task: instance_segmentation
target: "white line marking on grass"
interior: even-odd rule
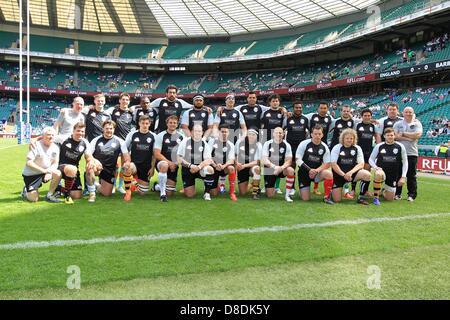
[[[442,183],[432,182],[424,181],[420,181],[419,184],[423,184],[421,183],[432,185],[447,187],[450,187],[450,183]]]
[[[442,217],[450,217],[450,213],[438,213],[434,214],[415,215],[396,217],[363,218],[352,220],[340,220],[316,223],[298,224],[287,226],[278,226],[232,229],[178,233],[156,234],[152,234],[140,236],[125,236],[119,237],[113,236],[100,238],[73,240],[32,241],[20,242],[0,245],[0,250],[15,250],[39,248],[58,247],[112,243],[139,241],[154,241],[174,239],[200,237],[217,236],[235,234],[246,234],[268,232],[275,232],[296,230],[301,229],[330,227],[342,225],[355,225],[371,223],[409,220],[428,219]]]
[[[14,147],[20,146],[22,145],[16,144],[18,145],[14,145],[3,147],[0,148],[0,151],[6,149]]]

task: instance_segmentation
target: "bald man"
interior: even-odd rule
[[[418,142],[423,132],[423,128],[421,123],[415,116],[414,108],[407,106],[403,111],[403,120],[396,122],[393,128],[395,132],[395,139],[405,147],[408,161],[407,182],[408,196],[407,200],[411,202],[415,200],[417,196],[417,181],[416,177],[417,171],[418,149]],[[401,199],[402,188],[401,186],[396,188],[396,201]]]
[[[56,121],[53,126],[57,133],[57,135],[55,139],[55,143],[60,144],[67,139],[72,135],[75,124],[80,123],[85,123],[85,117],[82,112],[84,108],[84,99],[81,97],[75,97],[72,103],[72,108],[65,108],[61,109],[60,113]]]

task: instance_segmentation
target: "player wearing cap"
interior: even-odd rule
[[[162,202],[167,202],[167,197],[173,194],[176,190],[176,185],[179,165],[177,159],[177,153],[178,147],[184,138],[181,132],[177,130],[178,126],[178,119],[174,114],[166,119],[167,125],[167,130],[159,133],[156,137],[154,149],[154,154],[157,161],[156,166],[158,173],[158,187],[160,191],[160,198]]]
[[[182,167],[182,177],[185,197],[191,198],[194,197],[196,193],[195,186],[195,179],[203,179],[205,188],[203,198],[209,202],[211,199],[210,192],[214,182],[214,170],[211,164],[213,163],[210,146],[203,137],[203,129],[201,124],[195,124],[190,137],[182,140],[177,150],[178,162]]]
[[[251,187],[253,200],[259,200],[259,187],[261,171],[260,167],[260,163],[262,152],[262,146],[258,139],[258,132],[254,129],[249,129],[246,136],[239,139],[236,143],[235,147],[236,159],[235,157],[236,165],[236,169],[238,173],[238,179],[240,196],[248,193],[249,189],[249,179],[251,175],[253,179]]]
[[[264,166],[264,176],[266,196],[270,198],[275,195],[275,182],[278,178],[282,178],[286,177],[286,185],[285,200],[288,202],[294,202],[290,196],[291,190],[293,186],[295,172],[291,166],[292,156],[292,152],[291,147],[287,141],[283,140],[284,133],[282,127],[276,127],[273,133],[273,139],[265,142],[263,146],[261,161]]]
[[[312,181],[317,182],[324,181],[324,190],[325,188],[324,202],[328,204],[334,204],[331,198],[331,191],[333,184],[333,176],[330,170],[330,152],[327,145],[322,141],[323,135],[323,127],[319,125],[312,128],[311,139],[304,140],[298,147],[296,155],[296,162],[299,167],[298,174],[300,194],[302,199],[306,201],[310,200],[310,186]]]
[[[204,138],[208,138],[213,128],[214,119],[212,115],[204,105],[204,97],[201,95],[196,95],[193,99],[194,103],[193,107],[183,113],[181,121],[181,127],[186,137],[190,137],[192,129],[195,124],[201,124],[204,134]]]
[[[357,202],[364,205],[370,204],[364,199],[364,195],[368,190],[371,177],[370,171],[364,170],[364,156],[361,147],[357,145],[357,132],[349,127],[341,132],[339,144],[335,145],[331,152],[331,164],[333,172],[333,184],[332,193],[334,202],[340,202],[342,197],[342,189],[345,183],[356,181],[360,181],[360,193]]]
[[[384,180],[384,191],[383,195],[386,200],[390,201],[394,200],[397,186],[402,186],[405,182],[408,169],[408,161],[406,149],[403,144],[395,141],[395,133],[393,128],[387,128],[384,132],[385,141],[375,146],[370,156],[369,161],[370,165],[375,171],[373,184],[374,196],[374,205],[380,205],[379,199],[383,182]],[[400,167],[399,163],[403,164]]]
[[[137,175],[137,183],[139,191],[147,189],[148,191],[149,180],[153,175],[155,164],[155,159],[153,156],[153,151],[155,140],[155,136],[149,129],[151,121],[149,116],[143,114],[139,119],[139,129],[128,134],[126,138],[125,143],[131,155],[131,161],[123,165],[123,174],[126,193],[124,197],[125,201],[131,201],[131,184],[133,179],[133,175]],[[142,196],[145,192],[140,192]]]
[[[215,197],[219,192],[219,177],[224,177],[228,176],[229,185],[230,187],[230,200],[237,201],[235,193],[236,171],[234,165],[235,158],[234,145],[229,139],[229,129],[227,124],[221,125],[219,134],[217,138],[210,138],[208,143],[211,149],[211,153],[213,161],[212,165],[214,168],[214,182],[212,187],[211,194]]]

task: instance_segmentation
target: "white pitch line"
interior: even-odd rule
[[[423,184],[435,185],[443,187],[450,187],[450,183],[440,183],[434,182],[422,181],[422,180],[418,183],[420,184],[425,183]]]
[[[140,236],[125,236],[119,237],[113,236],[101,238],[70,240],[34,241],[20,242],[0,245],[0,250],[17,250],[39,248],[58,247],[112,243],[139,241],[154,241],[174,239],[213,236],[236,234],[288,231],[301,229],[330,227],[342,225],[355,225],[380,222],[426,219],[442,217],[450,217],[450,213],[438,213],[434,214],[415,215],[396,217],[363,218],[352,220],[339,220],[319,223],[297,224],[289,226],[277,226],[233,229],[217,230],[179,233],[157,234],[152,234]]]
[[[16,145],[14,145],[3,147],[0,148],[0,151],[6,149],[14,147],[21,146],[18,144]]]

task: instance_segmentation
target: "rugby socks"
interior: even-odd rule
[[[87,189],[89,193],[94,193],[96,192],[96,188],[95,184],[93,185],[87,185]]]
[[[333,184],[333,179],[327,179],[325,180],[324,181],[324,197],[326,198],[330,198],[331,194],[331,192]]]
[[[278,189],[279,189],[280,185],[280,178],[277,178],[275,182],[275,188]]]
[[[225,183],[226,179],[225,177],[219,176],[219,187],[221,187],[225,188]]]
[[[370,184],[370,181],[365,181],[361,180],[360,183],[360,196],[364,196],[368,192]]]
[[[357,182],[352,182],[351,186],[352,184],[352,189],[356,194],[356,188]]]
[[[211,190],[214,183],[214,176],[211,174],[207,174],[204,180],[205,193],[210,193]]]
[[[127,176],[129,175],[123,175],[123,180],[125,189],[127,192],[131,191],[130,189],[133,178],[133,176],[131,175]]]
[[[291,175],[293,176],[287,176],[286,179],[286,196],[289,196],[290,194],[290,192],[293,187],[295,179],[295,175]]]
[[[374,180],[373,185],[374,196],[375,198],[379,198],[381,190],[382,184],[383,181],[380,181]]]
[[[166,194],[167,175],[167,173],[161,173],[161,171],[158,175],[158,183],[160,187],[160,194],[161,196],[165,196]]]
[[[75,181],[75,177],[66,177],[64,181],[64,193],[67,198],[70,194],[70,190],[71,191]]]
[[[235,192],[235,186],[236,176],[236,172],[233,173],[228,175],[228,179],[230,188],[230,194],[234,194]]]

